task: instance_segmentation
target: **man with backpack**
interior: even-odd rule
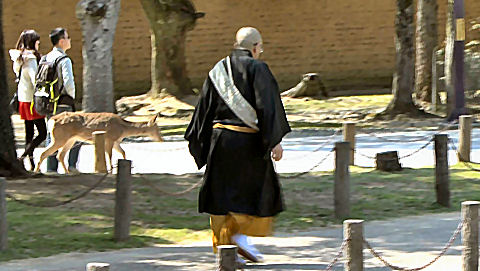
[[[71,41],[67,31],[63,28],[57,28],[52,30],[49,36],[54,47],[53,47],[52,51],[42,58],[39,65],[39,70],[37,74],[37,89],[42,83],[40,77],[42,77],[40,73],[43,65],[45,70],[52,69],[52,66],[55,80],[45,87],[45,93],[51,92],[57,93],[53,97],[49,97],[52,104],[53,110],[49,110],[48,117],[64,112],[75,112],[75,106],[74,102],[75,96],[75,87],[72,63],[71,59],[67,56],[66,51],[71,48]],[[69,152],[68,165],[70,172],[78,172],[77,167],[78,158],[81,145],[77,143]],[[57,172],[58,164],[55,154],[47,158],[47,172]],[[47,145],[51,142],[50,135],[47,135]]]

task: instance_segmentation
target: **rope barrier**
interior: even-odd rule
[[[433,137],[431,140],[426,143],[418,149],[415,151],[409,154],[402,156],[399,157],[399,159],[407,158],[408,157],[412,156],[417,153],[424,149],[431,144],[434,140]]]
[[[368,166],[354,165],[356,167],[367,169],[377,168],[374,166]]]
[[[169,192],[161,189],[155,186],[152,182],[152,181],[144,177],[141,174],[137,175],[142,179],[140,180],[146,181],[146,184],[157,192],[161,194],[162,194],[170,196],[180,196],[186,194],[190,192],[194,189],[200,186],[203,182],[203,178],[201,178],[198,182],[194,184],[190,187],[182,191],[178,192]]]
[[[327,155],[316,164],[312,167],[309,170],[292,175],[286,176],[281,176],[282,178],[287,179],[292,179],[297,178],[309,173],[313,170],[319,166],[334,152],[334,148],[332,148]]]
[[[376,135],[375,133],[369,132],[362,130],[365,134],[370,135],[378,139],[380,139],[387,142],[398,143],[412,143],[426,140],[431,137],[430,135],[421,137],[414,139],[406,140],[408,139],[397,140],[389,139],[389,138]]]
[[[464,162],[466,163],[478,165],[480,165],[480,162],[468,161],[469,162]]]
[[[376,158],[377,157],[367,155],[359,152],[358,151],[357,149],[351,148],[351,150],[353,150],[355,154],[357,154],[368,159],[370,159],[375,160]]]
[[[475,168],[470,165],[470,163],[476,164],[480,164],[479,163],[473,162],[469,162],[461,161],[461,155],[458,151],[458,150],[453,141],[449,137],[448,142],[449,140],[451,150],[455,151],[455,152],[459,158],[459,161],[463,163],[466,167],[473,171],[478,172],[480,172],[480,169]]]
[[[422,141],[426,140],[429,138],[431,138],[431,135],[424,136],[414,139],[406,140],[408,139],[397,140],[389,139],[386,137],[379,136],[376,134],[367,130],[362,129],[359,131],[362,131],[364,133],[387,142],[402,143],[410,143]],[[441,130],[435,132],[437,133],[441,133],[446,131],[450,129],[451,128],[458,126],[454,124],[450,124],[443,127]]]
[[[337,262],[339,260],[343,253],[343,251],[346,245],[348,240],[343,240],[343,241],[339,249],[339,250],[334,258],[329,264],[325,270],[326,271],[331,271],[333,267]]]
[[[306,155],[298,155],[293,157],[289,157],[289,161],[291,159],[297,159],[299,157],[304,157],[306,156],[317,152],[330,143],[334,142],[333,141],[333,138],[337,136],[341,131],[342,130],[338,129],[331,135],[327,137],[331,140],[329,140],[325,142],[318,147],[312,151],[311,151]]]
[[[153,142],[131,142],[126,144],[136,144],[135,146],[135,150],[139,151],[137,150],[148,152],[154,152],[152,151],[159,152],[170,152],[182,150],[188,150],[188,144],[187,146],[179,147],[168,149],[158,149],[152,150],[152,147],[142,147],[142,143],[161,143],[159,142],[155,142],[151,141]]]
[[[107,172],[93,185],[81,193],[76,196],[64,201],[57,202],[43,203],[30,203],[32,202],[26,200],[22,200],[13,195],[9,193],[6,193],[6,196],[12,200],[23,205],[34,207],[39,207],[43,208],[56,207],[62,206],[70,203],[86,196],[92,191],[98,187],[107,177],[109,173],[110,172]]]
[[[432,260],[426,264],[420,267],[414,268],[409,268],[396,266],[390,263],[381,256],[380,253],[373,249],[373,247],[365,240],[363,241],[366,246],[372,255],[379,260],[387,267],[391,268],[392,270],[409,271],[417,271],[422,270],[428,267],[434,263],[440,258],[445,255],[445,254],[454,242],[460,233],[465,221],[461,221],[457,227],[453,234],[445,246],[441,251],[439,255],[438,255]]]
[[[434,141],[433,137],[431,140],[426,143],[416,150],[409,154],[402,156],[397,157],[400,159],[407,158],[416,154],[427,147],[428,146]],[[357,151],[357,149],[350,149],[352,150],[357,154],[361,156],[372,160],[376,160],[376,157],[374,156],[370,156]]]

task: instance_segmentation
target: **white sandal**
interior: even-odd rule
[[[242,234],[236,234],[232,236],[232,241],[237,245],[238,249],[238,253],[247,259],[252,262],[258,263],[259,262],[263,262],[263,256],[249,240],[247,236]]]

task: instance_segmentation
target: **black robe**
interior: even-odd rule
[[[185,135],[185,139],[189,141],[189,149],[199,169],[207,165],[204,177],[204,181],[199,196],[199,212],[204,212],[215,215],[225,215],[231,212],[258,216],[262,217],[273,216],[284,210],[284,205],[279,181],[270,157],[272,148],[280,142],[285,134],[291,132],[280,97],[278,85],[269,68],[264,62],[254,59],[248,50],[234,50],[231,55],[232,71],[234,82],[241,94],[255,110],[258,118],[259,133],[244,133],[223,129],[211,128],[216,123],[248,127],[229,108],[219,95],[209,76],[205,81],[199,101]]]

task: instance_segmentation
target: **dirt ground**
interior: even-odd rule
[[[60,207],[62,208],[79,210],[111,208],[114,204],[116,175],[94,174],[72,174],[68,175],[60,174],[49,174],[27,179],[20,178],[8,180],[7,192],[22,200],[41,205],[46,204],[54,204],[63,202],[79,195],[90,188],[95,186],[99,181],[101,183],[86,196],[81,198],[81,200],[76,200],[74,205],[70,204]],[[194,174],[187,174],[179,176],[175,176],[168,174],[149,174],[145,175],[134,175],[132,182],[134,195],[139,194],[147,190],[149,191],[148,196],[151,197],[161,193],[156,191],[152,186],[156,187],[162,191],[173,192],[183,190],[191,186],[200,180],[201,176]],[[134,204],[139,207],[146,204],[143,196],[134,196]],[[196,193],[188,193],[179,197],[191,200],[196,199]]]
[[[381,112],[387,104],[378,104],[368,105],[363,108],[357,106],[361,101],[360,96],[352,97],[336,97],[328,99],[326,103],[331,104],[329,108],[322,108],[311,110],[291,110],[287,112],[289,122],[298,123],[302,123],[303,127],[309,128],[334,126],[346,121],[352,121],[361,126],[379,129],[396,130],[415,128],[421,128],[425,129],[434,128],[438,128],[439,124],[447,122],[443,117],[422,118],[414,119],[405,115],[398,115],[393,120],[385,121],[372,120],[375,114]],[[175,97],[165,97],[161,99],[153,99],[146,94],[138,96],[125,97],[117,101],[116,104],[119,114],[132,121],[144,121],[157,112],[161,112],[158,122],[161,125],[187,124],[190,119],[197,101],[197,96],[190,96],[178,101]],[[308,104],[316,99],[310,98],[293,98],[283,97],[282,100],[285,107],[294,106],[300,102]],[[425,105],[424,110],[431,112],[429,107]]]

